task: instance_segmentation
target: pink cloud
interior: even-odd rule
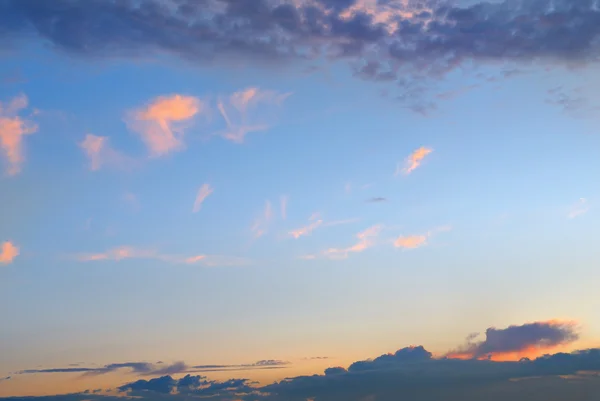
[[[139,134],[149,150],[152,157],[158,157],[184,148],[184,131],[193,117],[206,110],[206,105],[195,97],[175,94],[168,96],[160,96],[155,98],[147,105],[131,112],[126,120],[131,129]]]
[[[275,91],[267,90],[263,90],[255,87],[251,87],[244,90],[236,92],[226,98],[221,98],[217,103],[217,108],[226,125],[226,129],[218,134],[222,137],[235,143],[243,143],[247,134],[253,132],[266,131],[270,126],[271,114],[274,107],[281,106],[290,93],[279,93]]]
[[[420,148],[416,150],[407,157],[405,161],[405,166],[402,168],[399,164],[396,170],[395,175],[397,175],[401,173],[407,175],[419,167],[424,158],[428,155],[433,152],[433,149],[424,147],[420,147]]]
[[[89,167],[91,171],[97,171],[104,167],[121,168],[125,169],[131,166],[133,162],[132,160],[110,146],[108,137],[94,135],[87,133],[83,141],[79,143],[79,147],[84,151],[89,161]]]
[[[28,98],[24,95],[19,95],[5,105],[0,102],[0,146],[7,162],[6,173],[9,175],[16,175],[21,171],[21,167],[24,161],[23,148],[23,136],[37,132],[38,128],[36,124],[18,115],[18,113],[28,107]]]
[[[287,217],[287,206],[289,198],[285,195],[283,195],[282,197],[281,195],[280,202],[281,217],[284,221]]]
[[[395,239],[393,243],[396,248],[400,248],[408,250],[412,249],[416,249],[427,245],[428,239],[441,232],[451,231],[449,230],[453,229],[449,226],[441,226],[433,229],[424,234],[401,236]]]
[[[200,210],[203,203],[206,199],[206,198],[212,194],[214,190],[213,189],[209,184],[206,183],[202,185],[198,191],[194,204],[192,212],[195,213],[199,211]]]
[[[359,240],[355,244],[346,248],[330,248],[323,252],[324,256],[333,259],[346,259],[350,253],[357,253],[362,252],[372,247],[375,243],[375,239],[377,238],[383,227],[380,225],[374,225],[361,232],[357,233],[356,236]]]
[[[10,241],[5,241],[2,245],[0,255],[0,264],[8,264],[12,263],[15,258],[19,255],[19,248]]]
[[[220,255],[211,255],[199,254],[191,256],[184,256],[172,254],[164,254],[152,249],[145,249],[128,246],[120,246],[101,253],[93,253],[77,255],[76,259],[82,262],[113,261],[120,261],[128,259],[151,259],[160,261],[171,264],[184,264],[193,265],[200,264],[207,267],[245,266],[252,263],[248,260],[240,257]]]
[[[427,236],[423,235],[413,235],[409,236],[401,236],[397,238],[394,242],[394,246],[398,248],[413,249],[420,247],[426,244],[427,240]]]
[[[272,210],[271,202],[267,200],[265,203],[265,207],[263,212],[261,216],[257,218],[251,229],[253,231],[255,239],[262,236],[267,233],[269,224],[273,217]]]
[[[309,235],[312,231],[319,227],[323,222],[324,221],[319,219],[314,221],[308,225],[291,231],[290,230],[289,235],[297,239],[303,236]]]

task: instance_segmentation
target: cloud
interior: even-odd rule
[[[78,261],[85,262],[110,261],[120,261],[128,259],[151,259],[173,264],[200,264],[207,267],[222,267],[245,266],[252,263],[247,259],[233,256],[221,255],[199,254],[191,256],[185,256],[161,253],[154,249],[144,248],[140,248],[129,246],[120,246],[100,253],[85,253],[74,256]]]
[[[136,59],[167,55],[178,57],[192,64],[223,66],[254,65],[280,71],[285,68],[302,70],[320,60],[347,62],[356,78],[377,82],[388,82],[388,87],[399,91],[395,97],[415,112],[426,114],[436,107],[431,101],[421,98],[420,88],[424,79],[440,77],[468,65],[505,65],[516,71],[520,65],[563,66],[584,66],[594,64],[600,54],[598,42],[600,11],[592,0],[505,0],[491,2],[471,1],[467,4],[433,0],[258,0],[250,5],[230,0],[182,0],[175,2],[159,0],[145,0],[123,4],[119,2],[74,2],[67,0],[54,0],[52,6],[29,0],[4,0],[0,5],[4,29],[0,33],[0,47],[18,47],[22,40],[47,43],[58,51],[91,60],[114,57]],[[265,128],[262,122],[243,123],[231,121],[223,135],[240,142],[248,132]],[[404,77],[419,85],[406,87]],[[97,15],[105,16],[99,22]]]
[[[206,105],[196,97],[177,94],[165,96],[159,96],[153,99],[145,106],[127,113],[126,121],[129,127],[138,134],[146,145],[152,157],[159,157],[184,148],[184,131],[191,123],[192,118],[206,110]]]
[[[289,199],[289,197],[285,195],[282,195],[280,198],[280,204],[281,218],[284,220],[288,219],[287,218],[287,207]]]
[[[386,202],[387,200],[387,198],[381,197],[374,197],[369,199],[365,202],[370,203],[377,203]]]
[[[504,329],[488,328],[485,333],[485,341],[473,342],[474,336],[469,336],[466,345],[448,354],[452,358],[466,358],[500,360],[513,360],[526,357],[533,357],[542,355],[558,347],[570,344],[579,339],[576,322],[553,321],[529,323],[521,325],[514,325]]]
[[[6,241],[2,243],[0,255],[0,264],[9,264],[13,262],[15,258],[19,255],[19,248],[10,241]]]
[[[226,126],[225,130],[219,133],[220,136],[235,143],[243,143],[247,134],[253,132],[264,131],[269,128],[270,113],[273,107],[281,106],[290,93],[279,93],[275,91],[267,90],[263,90],[256,87],[251,87],[234,93],[228,97],[219,99],[217,103],[217,108]]]
[[[123,169],[129,168],[133,164],[133,160],[122,153],[114,149],[110,146],[108,137],[101,136],[97,136],[93,134],[86,134],[85,138],[79,143],[79,147],[84,151],[90,163],[89,167],[91,171],[97,171],[104,167]]]
[[[269,224],[273,216],[271,202],[267,200],[265,204],[264,210],[261,216],[256,219],[251,229],[253,233],[255,238],[258,238],[262,236],[267,233]]]
[[[572,206],[571,207],[567,215],[568,218],[571,219],[581,216],[585,214],[589,211],[589,206],[588,202],[586,198],[580,198],[580,199],[577,203]]]
[[[402,174],[407,175],[414,171],[415,169],[419,167],[423,159],[433,151],[432,149],[424,147],[420,147],[408,156],[406,159],[403,168],[399,163],[398,165],[395,174],[396,175]]]
[[[409,236],[401,236],[397,238],[394,242],[394,246],[398,248],[413,249],[420,247],[426,244],[427,240],[427,236],[423,235],[413,235]]]
[[[25,159],[23,153],[23,137],[37,132],[38,126],[30,120],[18,115],[22,110],[28,107],[28,98],[22,94],[5,103],[0,103],[0,147],[6,161],[6,173],[11,176],[19,173]]]
[[[199,211],[203,203],[206,199],[206,198],[212,194],[214,190],[213,189],[209,184],[206,183],[202,185],[198,191],[194,204],[192,212],[195,213]]]
[[[319,219],[318,220],[314,220],[309,224],[305,226],[295,229],[289,232],[289,235],[296,239],[301,238],[299,237],[304,236],[311,235],[309,234],[323,224],[323,220]]]
[[[431,230],[424,234],[411,235],[405,236],[400,236],[395,239],[393,244],[396,248],[411,249],[415,249],[427,245],[427,240],[437,234],[437,233],[449,231],[452,229],[450,226],[441,226]]]
[[[371,247],[375,244],[375,239],[379,234],[382,229],[382,225],[374,225],[361,232],[357,233],[356,236],[359,240],[354,245],[344,248],[329,248],[322,253],[324,256],[330,259],[346,259],[350,253],[359,253],[364,251]]]

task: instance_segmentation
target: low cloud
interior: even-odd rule
[[[16,175],[20,172],[25,159],[23,148],[23,141],[25,136],[32,134],[38,131],[38,126],[27,117],[20,116],[20,113],[28,107],[28,98],[22,94],[5,103],[0,102],[0,146],[6,162],[6,174],[10,176]]]
[[[199,98],[178,94],[164,96],[160,96],[153,99],[146,105],[127,114],[126,121],[129,127],[139,135],[147,147],[151,156],[157,157],[181,150],[185,147],[184,136],[185,129],[190,126],[194,117],[206,110],[206,106]]]
[[[220,98],[217,103],[217,108],[225,124],[226,128],[217,134],[228,140],[238,144],[243,143],[247,134],[254,132],[264,131],[269,128],[273,119],[273,114],[274,108],[279,108],[291,93],[281,93],[269,90],[265,90],[255,87],[251,87],[240,91],[236,92],[227,97]]]
[[[424,147],[420,147],[412,153],[406,158],[404,162],[404,166],[398,164],[395,175],[403,174],[408,175],[420,166],[424,158],[428,155],[433,152],[433,149]]]
[[[485,339],[477,342],[472,341],[476,338],[474,334],[467,338],[467,344],[447,355],[452,358],[504,360],[512,360],[529,357],[534,357],[545,354],[561,346],[569,345],[579,339],[578,327],[575,322],[552,321],[538,322],[510,326],[504,329],[488,328],[485,333]]]
[[[9,264],[13,262],[15,258],[19,255],[19,248],[10,241],[6,241],[2,243],[0,255],[0,264]]]
[[[192,210],[194,214],[200,210],[203,203],[209,195],[210,196],[214,191],[214,189],[208,184],[206,183],[202,185],[198,191],[194,204],[194,205]]]

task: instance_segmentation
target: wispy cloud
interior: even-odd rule
[[[0,255],[0,264],[7,264],[12,263],[15,258],[19,255],[19,248],[10,241],[5,241],[2,245]]]
[[[173,264],[186,264],[191,265],[198,264],[209,267],[245,266],[251,264],[250,260],[244,258],[224,255],[198,254],[190,256],[186,256],[162,253],[155,249],[147,248],[140,248],[129,246],[120,246],[100,253],[87,253],[75,255],[76,259],[82,262],[107,261],[120,261],[128,259],[151,259]]]
[[[398,164],[395,175],[403,174],[408,175],[421,165],[421,163],[426,156],[433,152],[433,149],[425,147],[420,147],[412,153],[405,159],[404,166]]]
[[[373,246],[375,243],[375,239],[377,238],[383,227],[382,225],[374,225],[361,232],[357,233],[355,237],[359,240],[354,245],[344,248],[329,248],[322,253],[324,256],[330,259],[346,259],[350,253],[357,253],[362,252]]]
[[[253,233],[255,238],[258,238],[262,236],[267,233],[269,224],[273,216],[271,203],[268,199],[265,203],[264,210],[260,217],[256,219],[251,229]]]
[[[280,205],[281,217],[284,221],[285,220],[287,219],[287,207],[289,199],[290,198],[286,195],[282,195],[280,199]]]
[[[131,129],[139,134],[149,150],[151,156],[158,157],[184,148],[184,131],[191,123],[192,118],[206,110],[206,105],[199,98],[178,94],[155,97],[148,105],[132,111],[127,115],[126,122]]]
[[[9,175],[16,175],[21,171],[21,167],[24,161],[23,148],[23,136],[37,132],[38,126],[30,120],[18,115],[22,110],[28,107],[28,99],[23,93],[5,104],[0,102],[0,145],[5,157],[7,166],[5,171]]]
[[[214,190],[209,184],[205,183],[199,188],[193,207],[193,213],[195,213],[199,211],[200,210],[203,203],[209,195],[210,196],[214,191]]]
[[[427,245],[428,239],[441,232],[450,231],[452,228],[449,226],[440,226],[423,234],[400,236],[395,239],[393,243],[396,248],[400,248],[409,250],[419,248],[423,246]]]
[[[89,161],[89,167],[91,171],[97,171],[104,167],[123,169],[130,168],[133,164],[133,160],[122,153],[112,148],[109,143],[109,138],[88,133],[83,140],[79,143],[79,147],[84,151]]]
[[[587,199],[585,198],[580,198],[578,202],[570,207],[570,209],[567,215],[568,218],[571,219],[581,216],[585,214],[589,211],[589,204]]]
[[[131,192],[125,192],[123,195],[123,201],[133,209],[137,212],[140,208],[140,202],[138,196]]]
[[[317,228],[322,225],[323,221],[323,220],[319,219],[313,221],[309,224],[305,226],[295,229],[289,232],[289,235],[296,239],[301,238],[299,237],[304,236],[308,235]]]
[[[281,93],[270,90],[265,90],[254,87],[249,88],[236,92],[229,96],[218,100],[217,104],[217,108],[226,125],[226,129],[219,133],[222,137],[235,143],[243,143],[247,134],[254,132],[267,130],[271,124],[273,108],[281,106],[292,93]]]

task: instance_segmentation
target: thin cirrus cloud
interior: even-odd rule
[[[580,198],[580,199],[577,203],[572,206],[571,207],[567,215],[568,219],[573,219],[577,217],[579,217],[585,214],[589,211],[589,204],[587,199],[585,198]]]
[[[85,154],[89,162],[89,169],[92,171],[98,171],[105,167],[120,169],[127,169],[133,166],[134,160],[111,147],[108,137],[100,136],[88,133],[82,141],[78,144]]]
[[[288,219],[287,218],[287,209],[289,198],[287,195],[282,195],[280,198],[280,206],[281,218],[284,220]]]
[[[6,175],[13,176],[20,172],[25,159],[23,149],[23,137],[37,132],[38,128],[37,124],[26,118],[19,115],[22,111],[28,107],[28,97],[22,94],[15,97],[7,103],[0,103],[0,146],[6,162]]]
[[[244,142],[245,138],[249,133],[263,131],[267,130],[271,126],[275,112],[292,93],[280,93],[276,91],[262,89],[255,87],[250,87],[234,93],[227,97],[220,98],[217,103],[217,108],[225,124],[225,129],[217,133],[219,135],[232,142],[240,144]]]
[[[420,166],[424,158],[428,155],[433,152],[433,149],[425,147],[420,147],[410,154],[405,160],[403,165],[399,163],[395,172],[395,175],[401,175],[399,174],[408,175]]]
[[[268,199],[265,203],[264,209],[262,213],[255,221],[251,228],[254,237],[259,238],[266,234],[268,230],[270,223],[273,217],[273,214],[271,202]]]
[[[75,259],[81,262],[120,261],[131,259],[145,259],[156,260],[172,264],[186,264],[191,265],[200,264],[207,267],[225,267],[246,266],[251,264],[250,260],[239,257],[223,255],[215,255],[199,254],[191,256],[183,256],[179,255],[162,253],[154,249],[146,248],[140,248],[129,246],[119,246],[100,253],[87,253],[75,255]]]
[[[209,184],[205,183],[199,189],[192,209],[193,213],[196,213],[201,209],[202,205],[207,198],[214,192],[214,190]]]
[[[159,96],[153,99],[146,105],[127,113],[126,122],[130,128],[139,135],[153,157],[158,157],[181,150],[185,147],[184,137],[185,131],[192,123],[193,118],[207,109],[206,104],[196,97],[177,94],[165,96]]]
[[[15,258],[19,255],[19,248],[15,244],[10,241],[4,241],[0,249],[0,264],[9,264],[13,262]]]
[[[288,235],[296,239],[298,239],[303,236],[307,236],[309,235],[318,228],[323,227],[330,227],[347,224],[353,223],[359,221],[359,219],[350,219],[340,220],[326,221],[321,218],[319,213],[313,213],[308,220],[308,224],[298,228],[289,231]]]
[[[428,239],[441,232],[446,232],[451,230],[453,228],[450,226],[441,226],[431,230],[424,234],[407,235],[403,235],[396,238],[393,243],[394,247],[403,249],[407,250],[416,249],[427,245]]]
[[[375,240],[379,235],[383,227],[382,225],[374,225],[356,234],[357,242],[349,247],[343,248],[329,248],[322,253],[324,257],[331,259],[345,259],[352,253],[360,253],[370,248],[375,245]]]

